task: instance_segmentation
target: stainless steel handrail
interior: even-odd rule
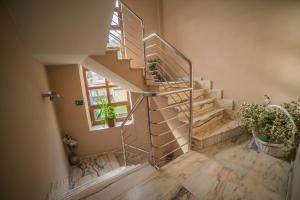
[[[132,115],[137,108],[143,100],[144,99],[144,95],[141,94],[133,106],[130,112],[129,112],[127,116],[123,122],[120,127],[120,131],[122,147],[123,152],[124,164],[126,166],[127,166],[126,155],[125,143],[124,139],[123,128],[124,126]]]
[[[151,136],[159,137],[167,134],[172,132],[177,129],[179,129],[189,124],[183,124],[179,126],[171,129],[162,133],[158,134],[151,134]]]
[[[172,140],[161,145],[153,145],[153,147],[157,149],[165,147],[175,142],[176,141],[177,141],[182,138],[185,138],[188,134],[189,133],[185,133],[184,135],[177,137],[176,137]]]
[[[182,92],[185,94],[189,92],[189,102],[184,102],[190,104],[189,109],[189,124],[183,124],[185,125],[189,125],[189,131],[187,135],[189,136],[189,141],[185,144],[179,146],[179,147],[158,159],[162,159],[171,153],[177,151],[182,147],[188,144],[190,149],[191,145],[192,121],[192,92],[193,88],[192,67],[192,63],[190,59],[189,59],[175,47],[161,36],[155,33],[153,33],[145,37],[144,22],[142,18],[137,15],[128,5],[121,0],[117,0],[120,4],[119,10],[122,12],[124,8],[124,10],[128,19],[127,21],[131,23],[131,24],[127,24],[131,29],[132,23],[138,23],[137,21],[133,22],[134,16],[140,22],[141,26],[139,30],[141,31],[141,37],[142,49],[138,48],[134,42],[136,42],[135,37],[129,40],[126,36],[122,42],[113,32],[111,37],[117,41],[120,41],[120,45],[120,46],[128,48],[128,50],[136,54],[136,52],[131,49],[129,49],[125,42],[128,42],[136,48],[143,51],[144,63],[144,77],[146,80],[147,71],[146,42],[150,41],[151,39],[156,38],[163,44],[171,50],[172,52],[167,51],[173,56],[177,55],[186,62],[188,63],[189,70],[186,71],[183,69],[189,77],[187,88],[181,89],[176,88],[171,91],[147,92],[143,92],[137,99],[125,119],[122,123],[120,127],[120,131],[122,143],[123,152],[125,167],[127,164],[126,151],[126,147],[132,148],[136,149],[140,151],[142,150],[149,155],[149,162],[157,167],[154,161],[153,148],[155,148],[152,142],[152,136],[161,136],[159,135],[152,134],[151,125],[156,123],[151,120],[152,111],[150,103],[152,97],[157,97],[169,95],[177,95]],[[125,139],[131,136],[126,137],[125,132],[128,132],[124,128],[125,124],[131,119],[133,114],[146,98],[146,102],[148,123],[148,128],[147,132],[148,136],[148,143],[150,147],[149,152],[138,147],[133,146],[131,142]],[[178,116],[171,119],[165,120],[157,124],[165,123],[173,119],[178,118]],[[181,106],[182,103],[176,103],[166,107],[175,106]],[[125,24],[123,19],[122,19],[117,16],[122,22],[120,23]],[[167,77],[164,81],[168,82],[169,78]],[[166,108],[153,109],[156,110],[161,110]],[[173,142],[181,137],[177,138],[170,142]],[[184,127],[182,126],[175,127],[177,128]],[[128,36],[134,36],[129,34],[128,34]],[[125,58],[126,56],[126,49],[125,51]],[[167,144],[171,144],[168,141]],[[173,131],[174,129],[169,130]],[[140,37],[140,33],[138,36]],[[173,52],[176,54],[171,53]]]
[[[168,54],[167,53],[167,52],[162,49],[158,44],[153,44],[145,47],[147,48],[145,49],[149,49],[152,48],[157,47],[160,51],[161,52],[166,56],[172,58],[169,60],[171,60],[182,70],[183,70],[184,73],[188,74],[188,72],[175,60],[174,56],[172,56]]]
[[[117,0],[129,11],[130,11],[131,15],[132,14],[139,19],[142,24],[144,24],[143,19],[136,14],[132,9],[127,6],[128,5],[121,0]]]
[[[170,48],[178,55],[188,62],[190,66],[189,65],[190,69],[191,72],[192,68],[191,70],[192,63],[190,59],[189,59],[175,47],[166,40],[160,36],[156,33],[151,33],[151,34],[143,38],[143,41],[146,41],[151,39],[155,37],[157,38],[167,46]]]
[[[123,128],[121,127],[125,127],[124,126],[128,120],[132,115],[137,108],[144,98],[145,96],[142,94],[141,94],[135,103],[132,108],[123,122],[120,127]]]
[[[157,96],[162,96],[178,93],[192,90],[192,88],[183,88],[185,89],[180,89],[171,91],[161,92],[144,92],[142,93],[146,96],[154,96],[159,97]]]

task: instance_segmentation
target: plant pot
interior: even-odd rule
[[[112,120],[108,120],[108,126],[111,127],[115,127],[115,120],[114,119]]]
[[[258,148],[260,152],[263,152],[272,156],[281,158],[286,157],[289,155],[290,151],[285,148],[283,144],[278,144],[268,143],[261,140],[253,130],[252,134],[254,138],[255,143]]]

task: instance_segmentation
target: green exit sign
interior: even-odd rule
[[[75,104],[76,106],[80,106],[84,105],[84,100],[80,99],[81,100],[75,100]]]

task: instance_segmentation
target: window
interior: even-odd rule
[[[107,45],[108,48],[117,48],[119,49],[118,53],[118,57],[121,58],[125,55],[124,40],[123,26],[123,22],[122,7],[118,1],[116,1],[115,8],[113,14],[110,28]]]
[[[106,100],[109,105],[113,106],[116,114],[116,126],[122,123],[130,110],[129,93],[125,90],[111,82],[106,79],[98,74],[83,67],[82,67],[87,98],[90,118],[93,126],[97,125],[101,125],[105,128],[108,127],[105,121],[100,118],[100,112],[101,108],[99,104],[99,100]]]

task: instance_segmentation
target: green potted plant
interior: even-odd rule
[[[106,122],[108,122],[107,123],[109,127],[113,127],[115,126],[115,122],[116,116],[115,110],[113,106],[109,105],[107,101],[102,99],[97,104],[99,105],[100,109],[100,111],[97,117]]]
[[[242,104],[238,112],[239,120],[242,126],[246,127],[252,134],[255,142],[259,150],[261,151],[277,157],[286,157],[294,146],[294,141],[297,128],[294,121],[292,117],[289,113],[283,106],[275,105],[269,105],[270,102],[268,97],[266,95],[268,103],[266,105],[246,103]]]

